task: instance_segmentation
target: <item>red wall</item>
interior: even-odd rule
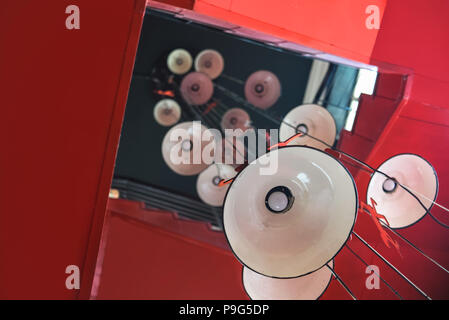
[[[80,30],[69,30],[65,28],[66,7],[74,1],[29,1],[5,0],[0,2],[0,86],[1,90],[0,141],[0,298],[73,299],[78,297],[79,290],[68,290],[65,285],[67,275],[65,271],[68,265],[76,265],[82,270],[81,289],[89,295],[114,161],[145,4],[144,0],[121,1],[111,5],[109,1],[76,0],[80,12]]]

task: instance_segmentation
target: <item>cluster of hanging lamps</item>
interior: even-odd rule
[[[162,145],[163,158],[171,170],[181,175],[199,175],[196,186],[198,195],[203,202],[216,207],[223,206],[223,228],[230,247],[238,260],[243,264],[242,281],[248,296],[253,299],[318,299],[331,282],[334,259],[351,235],[359,207],[358,193],[353,177],[342,163],[324,150],[334,145],[337,133],[335,120],[326,108],[315,104],[304,104],[293,108],[282,119],[279,129],[279,140],[285,141],[298,134],[289,144],[269,151],[246,166],[237,173],[235,163],[236,155],[245,153],[246,149],[242,142],[222,139],[217,146],[224,155],[213,164],[193,163],[193,141],[199,138],[200,144],[196,150],[201,155],[206,143],[199,137],[207,128],[202,126],[194,132],[192,122],[183,122],[170,129],[164,138]],[[387,160],[372,174],[367,190],[367,199],[375,200],[378,212],[385,216],[391,228],[405,228],[419,221],[432,208],[438,192],[438,180],[434,168],[422,157],[412,154],[400,154]],[[209,102],[214,94],[214,80],[223,75],[224,59],[218,51],[211,49],[202,50],[195,58],[193,72],[191,55],[185,49],[176,49],[168,55],[167,64],[170,71],[183,77],[179,89],[182,98],[189,106],[201,106]],[[246,102],[255,107],[264,110],[273,106],[281,97],[281,83],[275,74],[267,70],[260,70],[251,74],[244,83],[243,89]],[[154,115],[156,121],[163,126],[170,126],[180,121],[181,109],[175,100],[164,99],[155,104]],[[223,131],[228,129],[245,131],[251,127],[250,115],[243,108],[229,108],[221,117],[220,127]],[[168,139],[175,129],[187,130],[188,135],[175,141]],[[276,170],[271,174],[261,174],[268,161],[276,161]],[[174,163],[170,155],[173,151],[186,162]],[[230,184],[222,185],[225,180],[233,180]],[[231,149],[232,158],[225,158]]]

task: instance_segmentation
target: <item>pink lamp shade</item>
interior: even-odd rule
[[[280,126],[279,137],[281,141],[284,141],[296,134],[300,132],[307,133],[302,136],[292,140],[291,144],[311,146],[323,150],[329,147],[313,138],[313,137],[321,140],[332,146],[334,144],[336,136],[336,125],[332,116],[328,110],[318,105],[312,104],[306,104],[293,108],[284,118]]]
[[[191,72],[184,77],[181,83],[180,89],[182,97],[188,104],[193,105],[202,105],[208,102],[211,98],[213,94],[214,90],[213,84],[210,78],[206,74],[199,72]]]
[[[229,188],[224,205],[224,230],[230,246],[236,256],[246,267],[266,276],[280,278],[291,278],[301,276],[317,270],[333,259],[348,239],[354,225],[358,206],[358,200],[356,186],[352,177],[344,166],[337,160],[321,150],[303,146],[288,146],[268,152],[251,163],[238,174]],[[271,172],[265,169],[274,168]]]
[[[253,300],[316,300],[325,292],[332,278],[332,272],[329,268],[333,269],[333,261],[330,262],[316,271],[300,277],[288,279],[282,279],[267,277],[257,273],[245,267],[243,269],[242,279],[245,290],[249,297]]]
[[[196,186],[198,195],[202,201],[212,206],[220,207],[223,203],[229,184],[222,186],[218,185],[221,180],[227,180],[233,178],[237,173],[232,166],[221,164],[213,164],[199,174]]]
[[[173,125],[178,122],[181,116],[181,109],[179,105],[175,100],[171,99],[162,99],[155,105],[154,110],[154,117],[157,123],[163,126],[169,126]]]
[[[201,137],[207,129],[205,126],[192,122],[183,122],[171,128],[166,134],[162,142],[162,155],[165,162],[171,170],[181,175],[194,175],[199,173],[209,166],[204,162],[204,158],[202,156],[202,152],[207,145],[213,141],[202,141]],[[178,133],[181,132],[182,136]]]
[[[224,60],[222,56],[217,50],[208,49],[200,52],[197,56],[195,60],[195,70],[206,74],[212,79],[217,78],[222,72],[224,68]]]
[[[418,197],[428,210],[430,209],[437,196],[438,190],[438,180],[436,172],[430,163],[418,155],[412,154],[399,154],[383,162],[378,169],[393,179],[389,179],[380,173],[374,173],[371,178],[367,190],[367,200],[369,204],[371,198],[377,202],[376,209],[378,213],[385,216],[391,228],[404,228],[412,225],[420,220],[427,212],[412,195],[402,188],[398,183],[402,184]]]
[[[276,75],[269,71],[264,70],[260,70],[250,75],[246,81],[244,89],[245,96],[247,101],[251,104],[257,107],[262,109],[266,109],[272,106],[279,98],[281,94],[281,85]]]
[[[183,49],[175,49],[168,55],[167,62],[167,66],[169,70],[175,74],[181,75],[186,73],[191,69],[192,65],[192,58],[189,52]]]
[[[240,108],[232,108],[225,112],[222,118],[221,125],[221,126],[223,130],[227,129],[231,129],[234,130],[239,129],[243,131],[246,131],[250,126],[251,121],[250,118],[249,114],[247,112]]]

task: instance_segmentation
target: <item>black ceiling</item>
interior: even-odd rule
[[[282,87],[282,95],[270,112],[281,117],[294,107],[301,104],[311,68],[312,60],[295,53],[283,51],[276,48],[234,36],[230,34],[190,22],[178,19],[168,15],[153,11],[147,13],[145,17],[138,49],[126,110],[115,170],[115,177],[125,178],[193,197],[198,199],[195,188],[197,176],[181,176],[171,171],[162,160],[161,151],[161,141],[169,128],[158,125],[153,118],[153,108],[156,102],[150,79],[141,75],[149,75],[155,65],[173,49],[183,48],[189,51],[194,58],[201,50],[211,48],[219,51],[225,59],[224,74],[244,80],[252,73],[261,69],[270,70],[279,77]],[[276,124],[247,109],[256,128],[277,128]],[[243,86],[227,79],[219,78],[214,81],[243,97]],[[228,99],[226,104],[232,107],[243,107]]]

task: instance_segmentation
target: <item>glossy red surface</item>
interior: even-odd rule
[[[133,63],[145,5],[145,0],[123,1],[112,4],[107,1],[77,1],[80,11],[80,30],[69,30],[65,28],[66,8],[73,1],[21,1],[9,0],[0,3],[0,87],[2,92],[0,138],[0,298],[74,299],[78,297],[79,290],[68,290],[65,286],[67,265],[78,265],[81,271],[81,288],[85,298],[89,295],[103,220]]]

